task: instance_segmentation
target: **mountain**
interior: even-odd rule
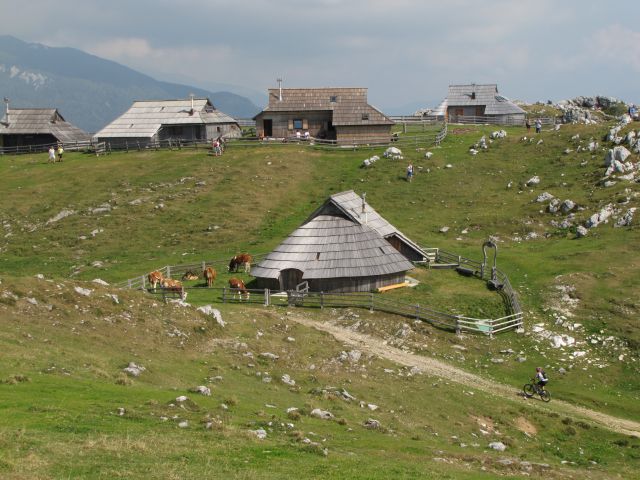
[[[8,97],[15,108],[57,108],[66,120],[89,132],[97,131],[127,110],[134,100],[185,98],[191,93],[199,97],[208,97],[219,110],[238,118],[251,117],[261,110],[248,98],[226,91],[213,92],[187,85],[160,81],[112,61],[106,60],[76,49],[51,47],[33,43],[27,43],[10,36],[0,36],[0,95]]]

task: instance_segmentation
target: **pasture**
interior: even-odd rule
[[[335,361],[343,347],[325,335],[287,320],[291,315],[336,323],[513,386],[515,392],[540,364],[551,374],[554,397],[629,419],[640,418],[638,261],[639,228],[601,225],[577,241],[573,230],[550,226],[553,216],[534,200],[543,190],[578,203],[577,219],[584,219],[608,202],[620,203],[638,192],[638,184],[620,182],[608,189],[601,186],[603,151],[563,154],[573,135],[601,139],[605,126],[563,126],[559,132],[543,131],[541,145],[520,141],[525,129],[507,128],[507,138],[494,141],[487,151],[471,157],[467,148],[496,127],[452,125],[441,147],[403,150],[404,162],[381,159],[370,169],[360,168],[363,159],[381,151],[315,150],[296,145],[229,146],[221,158],[192,150],[119,153],[98,157],[69,152],[62,164],[47,165],[45,156],[0,157],[0,253],[0,290],[13,292],[20,300],[4,296],[0,302],[5,328],[0,336],[5,361],[0,368],[3,417],[10,419],[0,432],[0,471],[5,478],[102,478],[148,476],[178,478],[205,475],[232,478],[276,478],[295,473],[303,477],[360,478],[416,477],[491,478],[496,474],[520,477],[521,469],[497,462],[506,455],[551,466],[533,470],[550,478],[628,478],[638,457],[638,441],[557,414],[552,403],[540,411],[519,400],[474,394],[454,383],[407,373],[385,360],[370,356],[353,366]],[[163,266],[229,258],[241,252],[266,253],[304,221],[330,194],[349,189],[366,193],[369,204],[415,242],[481,260],[480,246],[490,235],[498,239],[498,267],[508,275],[524,306],[526,335],[508,333],[492,339],[467,334],[463,338],[393,316],[370,312],[215,304],[229,325],[222,329],[204,317],[137,292],[119,291],[120,304],[115,305],[101,294],[114,291],[86,283],[98,277],[112,284]],[[418,287],[383,294],[465,314],[491,316],[503,309],[500,299],[480,281],[445,271],[417,269],[410,274],[421,282]],[[588,354],[577,359],[531,332],[534,325],[574,336]],[[509,448],[504,455],[489,451],[475,419],[491,418]],[[326,393],[329,386],[341,387],[382,409],[374,412]],[[198,408],[177,410],[178,418],[190,420],[188,429],[178,429],[171,400],[188,394]],[[132,380],[122,376],[120,369],[135,358],[149,366],[149,374]],[[213,302],[216,290],[190,290],[188,301],[196,305]],[[334,411],[338,420],[329,422],[309,417],[309,410],[322,407]],[[76,298],[72,281],[96,289],[91,299]],[[212,397],[197,397],[186,389],[205,383],[213,385]],[[244,351],[280,353],[282,360],[248,359]],[[565,312],[581,328],[568,332],[555,323]],[[361,427],[366,416],[381,420],[383,432]],[[536,434],[525,434],[517,427],[520,417],[535,425]],[[271,433],[261,442],[246,431],[263,427]],[[302,409],[302,418],[290,421],[285,410],[292,405]],[[298,380],[296,389],[277,381],[285,372]],[[412,184],[403,179],[408,160],[416,167]],[[219,268],[214,287],[225,285],[230,275]],[[534,174],[542,179],[536,188],[523,185]],[[213,431],[200,427],[205,418],[216,419]],[[397,336],[406,323],[412,331],[407,338]],[[42,273],[51,283],[31,278]],[[55,220],[65,209],[73,214]],[[601,339],[615,337],[615,346]],[[201,286],[203,279],[184,283]],[[273,382],[261,381],[266,371]],[[24,301],[35,297],[38,307]]]

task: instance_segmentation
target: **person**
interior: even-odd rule
[[[61,162],[62,162],[62,159],[64,151],[61,143],[58,147],[57,153],[58,155],[58,161]]]
[[[536,133],[540,133],[541,132],[542,124],[540,119],[536,119],[535,124]]]
[[[308,141],[310,139],[310,135],[309,131],[305,131],[304,134],[304,139]]]
[[[296,131],[296,140],[300,140],[301,138],[301,133],[300,131]]]
[[[50,146],[48,153],[48,162],[51,163],[55,163],[56,159],[56,152],[53,146]]]
[[[407,177],[407,181],[410,182],[412,181],[413,173],[413,166],[410,162],[409,165],[407,167],[406,173]]]
[[[537,367],[536,370],[535,380],[537,381],[537,384],[540,389],[543,390],[548,381],[548,379],[545,372],[541,367]]]
[[[525,122],[525,124],[527,131],[530,131],[531,125],[530,120],[527,118]]]
[[[220,156],[221,154],[220,143],[219,139],[215,139],[212,146],[213,148],[213,152],[215,156]]]

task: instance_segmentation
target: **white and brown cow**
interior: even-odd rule
[[[230,262],[228,268],[228,272],[238,272],[239,268],[243,267],[245,273],[249,273],[251,266],[252,260],[253,260],[251,255],[247,253],[242,253],[244,254],[239,254],[233,257]]]
[[[229,285],[231,289],[235,291],[234,296],[235,300],[236,294],[241,302],[243,299],[249,300],[250,294],[242,280],[234,277],[229,280]]]
[[[211,267],[205,267],[203,271],[203,277],[206,281],[207,285],[207,287],[211,287],[212,286],[217,274],[215,269]]]
[[[150,285],[154,292],[155,291],[157,287],[161,283],[164,278],[163,274],[159,271],[153,271],[149,273],[147,278]]]
[[[183,286],[180,281],[168,278],[164,278],[161,283],[162,288],[166,291],[179,293],[181,300],[185,300],[187,296],[187,292],[185,291]]]

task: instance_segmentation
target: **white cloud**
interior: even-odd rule
[[[640,31],[635,31],[621,25],[615,24],[602,29],[596,32],[589,42],[591,47],[591,51],[593,55],[601,59],[616,62],[625,63],[632,66],[636,72],[640,72]]]

